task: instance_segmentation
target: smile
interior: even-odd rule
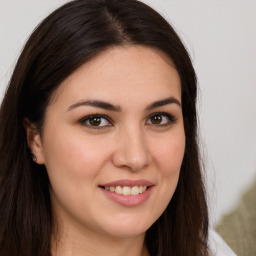
[[[123,206],[130,207],[138,206],[139,205],[146,201],[150,196],[155,185],[151,182],[147,180],[143,179],[137,180],[133,180],[121,179],[123,180],[118,180],[103,184],[100,184],[99,187],[105,196],[115,202]]]
[[[142,185],[138,186],[131,186],[133,187],[127,186],[116,186],[104,187],[105,190],[113,192],[117,194],[124,195],[131,195],[135,196],[144,192],[145,192],[148,187],[144,185],[145,186]]]

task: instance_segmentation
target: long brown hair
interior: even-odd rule
[[[196,75],[185,47],[172,27],[164,18],[151,8],[143,3],[135,0],[75,0],[64,5],[48,16],[34,31],[27,42],[18,60],[0,109],[0,256],[50,256],[50,237],[52,230],[52,214],[49,187],[49,181],[45,167],[33,163],[30,151],[27,146],[25,130],[23,126],[23,119],[27,118],[36,125],[39,132],[44,122],[45,111],[51,97],[62,81],[83,64],[111,46],[124,45],[142,45],[159,49],[172,59],[179,74],[182,86],[182,107],[186,140],[186,147],[178,185],[174,195],[165,211],[146,233],[146,241],[149,252],[153,256],[165,256],[169,255],[188,256],[197,256],[208,255],[207,243],[208,229],[208,215],[204,189],[199,161],[197,138],[197,120],[196,107],[197,85]]]

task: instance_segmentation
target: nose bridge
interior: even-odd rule
[[[121,167],[125,167],[135,171],[142,169],[150,163],[151,159],[150,152],[147,143],[146,136],[144,132],[143,128],[135,125],[130,125],[121,130],[119,135],[115,154],[114,158],[114,162],[117,166]]]

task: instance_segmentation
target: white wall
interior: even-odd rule
[[[256,178],[256,60],[256,1],[244,0],[203,0],[199,1],[193,0],[188,1],[176,0],[144,0],[162,13],[174,26],[185,42],[190,52],[198,75],[200,88],[199,106],[201,137],[207,175],[211,214],[211,220],[213,224],[220,216],[234,207],[245,190]],[[40,20],[56,7],[68,1],[62,0],[0,0],[0,95],[2,94],[9,78],[20,50],[27,37]]]

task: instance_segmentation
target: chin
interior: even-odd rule
[[[105,221],[105,231],[115,237],[125,238],[129,237],[133,237],[137,236],[144,235],[149,228],[151,227],[154,222],[154,220],[150,219],[146,220],[145,218],[131,218],[125,217],[127,218],[115,218],[114,223],[111,221],[107,226]]]

